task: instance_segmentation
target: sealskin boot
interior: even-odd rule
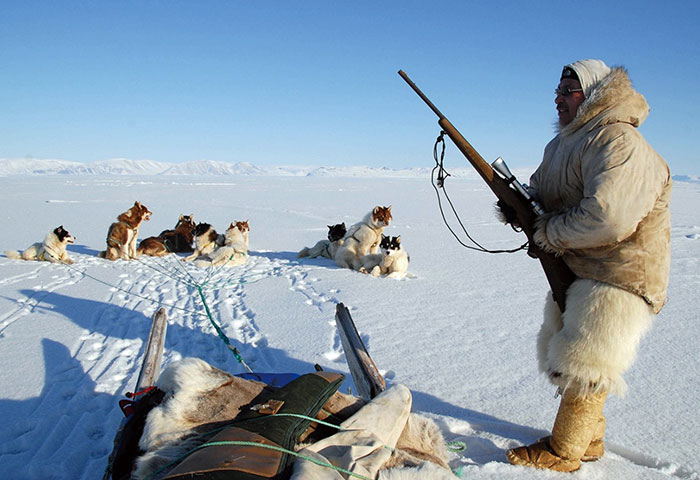
[[[605,432],[606,424],[605,418],[602,414],[598,421],[597,426],[592,439],[581,460],[583,462],[590,462],[599,460],[604,454],[604,444],[603,440]],[[538,442],[549,441],[551,440],[551,434],[550,436],[544,437],[538,440]]]
[[[600,459],[604,454],[604,444],[603,440],[606,427],[606,420],[602,413],[599,419],[592,439],[581,460],[583,462],[591,462]]]
[[[592,460],[600,458],[597,454],[603,450],[602,438],[592,446],[593,440],[601,431],[600,421],[606,396],[606,392],[591,394],[584,396],[576,394],[577,389],[570,388],[564,392],[551,435],[531,445],[515,448],[506,452],[507,458],[511,464],[564,472],[571,472],[579,469],[583,456],[589,453],[588,457]],[[602,429],[604,434],[604,423]]]

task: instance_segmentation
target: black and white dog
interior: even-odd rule
[[[346,229],[345,222],[340,224],[328,225],[328,230],[327,239],[318,241],[313,247],[305,247],[299,251],[298,256],[300,258],[304,257],[315,258],[322,256],[333,260],[338,249],[343,243],[343,239],[347,231]]]
[[[19,259],[31,261],[46,261],[54,263],[59,263],[72,264],[73,262],[69,257],[66,250],[67,245],[74,243],[75,238],[61,225],[48,233],[43,242],[36,242],[20,253],[19,251],[6,251],[6,257],[13,259]]]

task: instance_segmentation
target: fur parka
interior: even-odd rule
[[[670,220],[669,205],[672,182],[667,164],[647,143],[637,129],[649,112],[647,101],[633,88],[625,68],[615,67],[593,90],[579,108],[575,120],[560,129],[558,135],[546,146],[542,162],[530,179],[530,185],[548,214],[538,219],[535,240],[545,250],[559,254],[578,277],[595,280],[619,287],[640,296],[658,313],[665,303],[670,263]]]

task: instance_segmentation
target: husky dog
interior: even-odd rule
[[[194,252],[182,261],[192,261],[200,256],[207,255],[216,250],[219,246],[223,245],[225,240],[223,235],[218,234],[214,228],[209,223],[198,223],[193,231],[195,242]]]
[[[366,215],[362,221],[351,226],[346,233],[343,239],[343,244],[339,246],[334,258],[338,266],[357,270],[361,267],[360,257],[369,254],[377,253],[383,230],[389,225],[392,218],[391,211],[391,206],[387,207],[376,206],[373,210]]]
[[[381,253],[366,255],[361,258],[362,264],[360,271],[364,273],[370,273],[374,276],[385,275],[390,278],[402,278],[407,275],[407,270],[410,258],[406,251],[401,248],[401,236],[386,236],[382,235],[382,240],[380,244]]]
[[[231,223],[224,235],[224,244],[207,255],[208,258],[204,258],[195,262],[198,267],[218,266],[234,266],[243,264],[247,261],[248,251],[249,225],[248,220]]]
[[[132,207],[117,217],[117,222],[111,224],[109,228],[106,241],[107,245],[107,250],[99,253],[98,256],[111,260],[121,259],[128,260],[136,257],[136,246],[139,228],[142,222],[150,220],[152,212],[144,205],[136,201]]]
[[[343,244],[343,238],[347,231],[345,223],[333,225],[328,225],[329,231],[327,235],[327,240],[320,240],[312,247],[304,247],[298,254],[299,258],[305,257],[314,258],[321,256],[331,259],[334,259],[339,246]]]
[[[149,237],[141,241],[137,250],[137,255],[164,256],[171,253],[184,252],[186,253],[193,252],[192,244],[194,240],[194,234],[195,224],[193,220],[193,215],[180,215],[178,222],[173,230],[166,230],[162,232],[156,237]]]
[[[61,225],[48,233],[43,242],[34,243],[21,253],[17,251],[6,251],[5,253],[8,258],[17,259],[43,261],[48,261],[54,263],[61,263],[72,264],[73,262],[69,257],[66,250],[67,245],[74,243],[75,238]]]

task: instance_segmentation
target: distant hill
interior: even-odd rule
[[[0,159],[0,176],[19,175],[188,175],[211,176],[344,176],[357,177],[361,176],[418,177],[429,175],[430,168],[392,169],[384,167],[352,166],[346,167],[282,166],[257,166],[247,162],[232,163],[207,160],[201,160],[179,163],[158,162],[149,160],[110,159],[87,163],[53,159]]]
[[[431,167],[420,167],[401,169],[393,169],[385,167],[357,166],[257,166],[247,162],[239,162],[235,163],[206,160],[200,160],[178,163],[160,162],[148,160],[133,160],[121,158],[109,159],[86,163],[54,159],[44,159],[25,158],[21,159],[0,159],[0,176],[23,175],[187,175],[210,176],[298,176],[321,177],[384,177],[403,178],[414,177],[418,178],[430,176]],[[456,177],[467,178],[476,177],[476,172],[464,163],[465,167],[449,168],[449,173]],[[526,182],[534,168],[514,168],[514,173],[521,181]],[[700,183],[700,177],[693,175],[675,175],[673,179],[681,182]]]

